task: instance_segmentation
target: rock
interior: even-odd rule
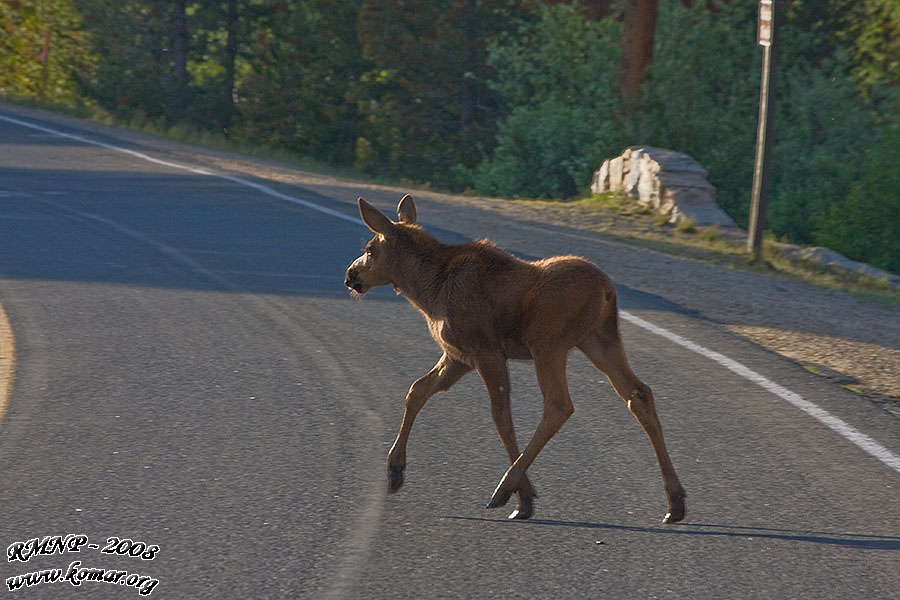
[[[604,161],[599,170],[594,173],[591,189],[593,194],[601,194],[609,191],[609,170],[610,160]]]
[[[623,160],[621,156],[609,160],[609,191],[613,192],[617,192],[621,191],[622,187],[623,170],[622,166]]]
[[[626,148],[620,156],[607,160],[595,174],[591,190],[596,194],[615,192],[627,194],[642,204],[651,206],[654,210],[668,216],[668,221],[672,223],[687,219],[693,220],[696,225],[714,225],[733,228],[735,224],[715,203],[715,188],[707,180],[708,173],[696,160],[685,154],[663,149],[641,146]]]
[[[623,174],[623,191],[633,198],[637,198],[639,194],[637,187],[640,180],[641,171],[641,167],[640,163],[642,155],[638,152],[633,152],[628,148],[623,155],[623,160],[627,160],[628,168],[628,172]]]
[[[849,259],[837,252],[824,247],[803,247],[791,244],[776,243],[775,247],[790,260],[803,260],[820,266],[833,272],[845,275],[858,275],[877,280],[885,281],[890,288],[900,290],[900,276],[877,268],[870,265]]]

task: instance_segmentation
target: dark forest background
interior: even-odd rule
[[[444,189],[505,196],[568,198],[584,193],[599,163],[633,144],[647,144],[689,153],[708,169],[721,206],[742,226],[747,220],[758,108],[761,49],[756,43],[757,0],[584,0],[580,2],[525,0],[239,0],[195,2],[184,0],[0,0],[0,97],[34,99],[105,113],[122,123],[192,129],[224,136],[234,143],[275,148],[336,165],[351,166],[372,176],[431,184]],[[775,141],[767,229],[790,242],[823,244],[853,258],[900,273],[900,0],[776,0],[779,12]]]

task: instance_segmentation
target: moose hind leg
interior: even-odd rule
[[[669,504],[669,510],[663,519],[663,523],[674,523],[683,520],[686,514],[686,508],[685,503],[686,493],[679,481],[666,448],[660,423],[656,412],[654,399],[650,388],[638,380],[630,392],[627,402],[629,409],[636,418],[650,439],[659,463]]]
[[[511,414],[510,399],[510,387],[508,370],[504,359],[497,361],[479,364],[478,371],[481,376],[490,395],[492,416],[500,438],[508,455],[511,465],[520,455]],[[528,519],[533,515],[536,492],[530,480],[525,476],[516,492],[518,496],[518,507],[507,517],[511,519]]]
[[[445,354],[438,361],[431,371],[414,382],[407,393],[403,417],[400,429],[387,457],[388,494],[392,494],[398,491],[403,483],[406,464],[406,446],[413,423],[418,413],[430,397],[439,392],[447,390],[471,369],[468,365],[452,359]]]
[[[514,491],[520,490],[527,480],[526,471],[546,444],[561,427],[574,411],[569,395],[565,372],[566,364],[566,351],[553,353],[535,354],[535,366],[539,383],[544,399],[544,409],[542,417],[530,441],[523,452],[508,469],[493,493],[486,507],[493,508],[505,505]]]
[[[678,478],[665,444],[661,426],[655,408],[655,403],[652,390],[633,373],[628,363],[620,338],[616,335],[612,340],[605,340],[597,336],[589,338],[579,347],[599,370],[604,372],[618,394],[622,398],[649,438],[660,467],[669,506],[669,510],[663,519],[663,523],[674,523],[684,519],[686,512],[685,500],[686,493]]]

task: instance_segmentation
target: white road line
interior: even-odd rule
[[[48,128],[35,124],[6,116],[0,115],[0,120],[5,121],[28,128],[87,144],[96,146],[130,155],[152,163],[185,170],[195,173],[205,175],[212,174],[202,169],[173,163],[154,158],[142,153],[94,140]]]
[[[361,226],[365,226],[360,218],[351,216],[332,209],[325,206],[278,192],[267,186],[260,184],[238,177],[222,174],[210,173],[210,175],[222,178],[232,182],[250,187],[270,196],[296,204],[312,209],[317,211]]]
[[[345,214],[322,205],[281,193],[267,186],[238,177],[214,172],[191,166],[160,160],[143,153],[42,126],[6,116],[0,115],[0,120],[64,138],[122,153],[156,164],[187,171],[196,174],[221,178],[244,186],[252,188],[272,197],[315,210],[324,214],[356,224],[365,226],[360,218]]]
[[[896,471],[900,474],[900,457],[895,454],[871,438],[812,402],[772,381],[735,360],[715,351],[711,350],[627,312],[619,310],[621,317],[630,322],[693,352],[710,359],[746,379],[758,385],[808,414]]]
[[[620,309],[620,316],[627,321],[717,363],[744,378],[756,384],[811,416],[900,474],[900,457],[873,439],[812,402],[772,381],[735,360],[700,345]],[[216,173],[190,166],[159,160],[142,153],[37,125],[32,123],[0,115],[1,120],[61,137],[123,153],[154,163],[195,173],[220,178],[255,189],[269,196],[309,208],[330,216],[363,226],[361,219],[344,214],[322,205],[280,193],[269,187],[238,177]]]

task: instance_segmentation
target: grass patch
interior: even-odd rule
[[[713,225],[700,228],[697,232],[698,239],[705,243],[712,244],[716,243],[720,238],[719,224],[715,224]]]
[[[820,376],[825,376],[827,375],[820,370],[810,365],[803,365],[803,368],[807,371],[813,374]]]
[[[677,232],[684,234],[696,234],[698,230],[694,220],[692,219],[683,219],[678,221],[675,227]]]
[[[665,227],[669,225],[669,219],[668,215],[661,213],[653,213],[651,216],[651,220],[654,226],[661,228]]]
[[[614,211],[619,215],[623,216],[648,215],[652,212],[649,206],[646,206],[636,202],[624,194],[611,192],[607,193],[594,195],[584,202],[589,205],[598,208]]]

